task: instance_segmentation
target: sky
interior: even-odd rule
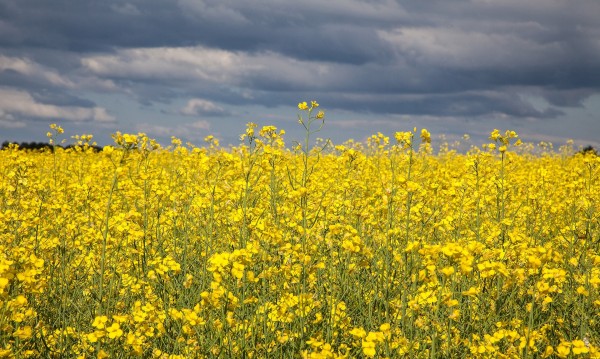
[[[1,0],[0,5],[0,141],[45,141],[50,123],[57,123],[65,129],[64,139],[76,134],[93,134],[100,145],[110,144],[112,132],[142,133],[169,145],[171,136],[202,146],[204,136],[214,135],[224,144],[237,144],[248,122],[285,128],[287,144],[304,137],[297,120],[298,102],[316,100],[325,112],[325,126],[315,137],[330,138],[335,144],[350,139],[362,141],[379,131],[391,137],[395,132],[427,127],[435,139],[442,135],[448,142],[468,134],[474,143],[483,143],[494,128],[515,130],[525,142],[553,142],[557,147],[572,138],[577,146],[600,145],[600,0],[430,0],[416,1],[364,0],[293,1],[273,0]]]

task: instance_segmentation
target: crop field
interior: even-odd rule
[[[307,136],[298,143],[284,143],[284,132],[271,126],[248,125],[238,147],[223,147],[210,135],[204,147],[195,147],[175,139],[165,148],[143,134],[114,134],[114,144],[94,152],[89,135],[76,136],[77,147],[27,152],[10,146],[0,152],[0,358],[557,358],[600,358],[600,157],[565,146],[555,150],[522,143],[514,131],[491,131],[489,144],[460,153],[447,148],[433,149],[427,129],[416,129],[389,137],[376,133],[364,143],[350,141],[337,145],[314,139],[325,122],[323,114],[315,103],[299,103],[299,123]],[[53,124],[48,135],[52,143],[60,143],[62,128]]]

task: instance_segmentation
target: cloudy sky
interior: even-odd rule
[[[525,141],[553,141],[557,146],[572,138],[578,144],[600,146],[600,0],[436,0],[414,1],[371,0],[286,1],[278,0],[233,1],[229,0],[1,0],[0,5],[0,140],[43,141],[50,123],[61,123],[68,135],[90,133],[102,144],[108,144],[112,132],[143,132],[167,145],[172,135],[199,145],[207,134],[217,135],[223,142],[236,144],[248,121],[285,128],[288,143],[300,138],[296,104],[304,100],[317,100],[326,112],[326,125],[319,137],[330,138],[338,143],[351,138],[359,140],[379,131],[391,136],[396,131],[427,127],[434,137],[444,133],[449,140],[469,133],[475,143],[483,140],[493,128],[516,130]]]

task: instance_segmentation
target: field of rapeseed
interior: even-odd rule
[[[323,115],[315,102],[299,104],[299,123],[306,128],[306,138],[289,150],[279,129],[249,124],[239,147],[223,148],[209,135],[206,147],[198,148],[176,140],[166,149],[144,135],[114,134],[115,144],[95,153],[88,145],[92,136],[79,136],[80,147],[31,152],[11,148],[0,150],[0,358],[42,357],[53,358],[493,358],[600,358],[600,158],[564,147],[559,151],[535,151],[513,132],[491,132],[491,143],[462,154],[446,149],[433,154],[428,130],[399,132],[391,139],[377,133],[364,144],[351,142],[335,146],[323,141],[309,149],[315,133],[324,125]],[[63,129],[53,124],[49,137],[56,142]]]

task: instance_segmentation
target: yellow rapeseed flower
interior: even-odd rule
[[[20,327],[12,334],[16,337],[17,337],[22,340],[29,339],[32,335],[32,327],[30,326],[23,326],[25,327]]]
[[[96,316],[92,324],[92,326],[98,329],[104,329],[107,321],[108,321],[108,317],[106,316]]]
[[[582,354],[588,353],[589,351],[588,344],[587,346],[583,340],[575,340],[571,342],[572,346],[571,351],[572,349],[573,354],[577,355]]]
[[[370,358],[374,357],[376,354],[376,343],[372,341],[368,341],[364,340],[362,342],[362,350],[364,355]]]
[[[123,334],[123,332],[118,323],[113,323],[111,326],[106,328],[107,333],[109,338],[114,339],[121,337]]]

